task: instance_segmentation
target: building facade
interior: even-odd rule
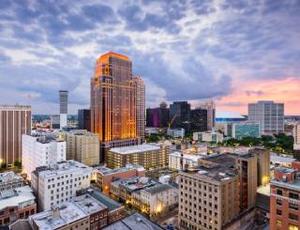
[[[24,106],[18,105],[14,106],[6,105],[0,105],[0,165],[5,166],[12,166],[16,162],[21,162],[22,158],[22,134],[31,134],[31,106]]]
[[[143,143],[145,138],[145,93],[145,86],[144,82],[140,76],[134,76],[133,78],[134,86],[135,84],[136,93],[135,97],[136,101],[136,119],[137,133],[137,137],[139,138],[141,143]]]
[[[140,78],[137,85],[137,80],[133,78],[132,71],[132,61],[126,56],[112,52],[108,52],[97,59],[94,75],[91,80],[91,131],[99,136],[101,151],[100,161],[104,163],[105,156],[108,149],[112,147],[128,146],[139,143],[137,114],[141,114],[142,111],[137,112],[144,105],[140,97],[138,102],[139,104],[137,107],[137,94],[141,95],[143,92]],[[144,134],[140,133],[140,137]],[[138,84],[139,89],[136,88]]]
[[[191,131],[194,132],[198,132],[207,131],[208,129],[208,110],[204,109],[194,109],[192,110],[191,111]]]
[[[91,131],[91,127],[90,110],[88,109],[82,109],[78,110],[78,128],[80,129],[84,129],[88,131]]]
[[[248,119],[249,121],[259,123],[261,131],[262,134],[266,134],[270,135],[274,134],[283,133],[284,131],[284,104],[282,103],[276,103],[272,101],[259,101],[256,103],[252,103],[248,104]]]
[[[169,119],[169,108],[167,108],[167,104],[163,102],[162,102],[158,108],[148,108],[146,111],[146,125],[147,127],[164,128],[168,127]]]
[[[294,157],[298,159],[299,161],[300,159],[300,122],[299,122],[295,124],[293,128],[293,134],[294,142],[293,147],[294,153]]]
[[[170,128],[184,128],[185,130],[185,132],[189,132],[191,124],[190,123],[191,112],[191,108],[190,104],[186,101],[181,101],[177,102],[173,102],[170,106],[170,125],[169,123]]]
[[[201,109],[207,110],[207,128],[208,130],[212,130],[213,129],[215,125],[216,114],[216,110],[215,106],[216,108],[214,101],[209,101],[201,103],[198,107]]]
[[[24,185],[25,183],[24,179],[19,175],[11,171],[7,171],[9,172],[0,173],[0,192],[2,191],[14,189],[18,187],[20,187]]]
[[[37,210],[37,206],[35,201],[35,197],[31,188],[27,185],[27,186],[18,187],[13,189],[9,189],[1,192],[0,203],[0,228],[3,227],[3,230],[8,225],[13,223],[19,219],[25,219],[29,217],[31,215],[35,214]]]
[[[50,167],[46,167],[44,166],[36,168],[36,170],[32,172],[31,180],[31,184],[34,191],[37,197],[40,211],[47,210],[54,206],[58,206],[69,200],[73,197],[76,196],[76,192],[89,187],[91,178],[92,168],[89,167],[81,163],[71,160],[70,161],[62,162],[56,164]]]
[[[246,122],[248,123],[233,123],[232,126],[232,137],[239,140],[245,137],[250,137],[259,138],[260,136],[260,128],[259,123],[252,123]]]
[[[69,160],[74,160],[82,163],[89,166],[98,165],[100,161],[100,145],[99,140],[97,135],[86,130],[72,130],[64,133],[66,144],[66,159]]]
[[[68,91],[64,90],[60,90],[59,93],[60,112],[60,128],[67,127],[67,123],[68,107]]]
[[[133,177],[144,177],[145,175],[145,169],[141,166],[137,165],[127,164],[125,167],[113,169],[108,168],[104,166],[101,166],[94,168],[93,175],[94,178],[96,183],[101,189],[104,194],[109,195],[110,190],[110,186],[113,181],[119,179],[127,179]]]
[[[208,142],[219,143],[223,142],[224,137],[222,133],[214,131],[208,131],[204,132],[194,132],[193,135],[193,140],[195,141],[204,142]]]
[[[27,175],[27,179],[31,180],[31,174],[37,167],[44,166],[48,166],[55,163],[66,160],[66,142],[62,139],[52,136],[45,134],[24,135],[22,137],[22,171]]]
[[[300,209],[299,205],[300,191],[299,179],[297,175],[299,173],[300,165],[299,161],[292,163],[292,168],[282,167],[276,168],[274,174],[274,178],[271,182],[270,210],[270,229],[281,229],[296,230],[300,228]]]
[[[143,145],[127,146],[128,147],[113,148],[108,151],[107,160],[107,166],[110,168],[116,168],[125,167],[128,163],[132,164],[136,164],[142,166],[147,170],[152,169],[156,169],[168,167],[169,146],[156,144],[141,144]]]

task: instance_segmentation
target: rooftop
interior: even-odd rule
[[[112,148],[108,151],[120,154],[127,154],[142,153],[148,151],[155,151],[160,150],[160,146],[159,145],[149,144],[144,144],[140,145],[136,145],[123,147]]]
[[[120,208],[122,205],[119,203],[113,200],[106,196],[102,193],[94,189],[87,192],[94,198],[100,202],[107,207],[109,211],[111,211]]]
[[[0,192],[0,210],[1,210],[9,206],[19,206],[30,201],[34,202],[35,198],[35,197],[32,190],[29,186],[22,186],[24,187],[20,187],[13,189],[7,190]]]
[[[272,162],[274,164],[278,163],[279,164],[291,164],[294,160],[295,162],[295,158],[283,156],[279,156],[273,153],[271,153],[270,156],[270,162]]]
[[[145,188],[150,187],[157,184],[157,182],[147,177],[134,177],[132,178],[126,179],[122,179],[112,182],[113,185],[118,186],[122,186],[128,191],[135,191],[140,190]]]
[[[138,213],[135,213],[131,215],[108,226],[103,229],[105,230],[162,230],[162,228],[148,219],[142,215]]]
[[[205,178],[208,180],[213,180],[221,182],[222,181],[228,180],[234,178],[238,175],[238,173],[235,167],[235,162],[236,162],[235,158],[236,157],[231,154],[214,154],[199,160],[199,166],[196,168],[188,169],[182,173],[186,173],[194,175],[198,177]]]
[[[15,180],[23,180],[23,178],[12,171],[8,171],[10,172],[6,172],[0,173],[0,183],[5,183]]]
[[[65,204],[55,210],[55,209],[42,212],[36,214],[29,217],[30,220],[33,221],[40,230],[51,230],[59,228],[69,223],[77,221],[80,219],[87,217],[87,214],[80,208],[75,204],[71,202],[66,202]]]
[[[166,191],[170,189],[174,189],[174,187],[170,185],[166,184],[157,184],[153,186],[145,189],[143,190],[151,194],[152,195],[158,193],[162,193],[160,192]]]
[[[103,174],[104,175],[108,175],[113,174],[126,172],[130,170],[144,170],[144,168],[142,166],[134,164],[127,164],[125,167],[112,169],[105,166],[99,166],[94,168],[94,170],[95,170]]]
[[[87,166],[86,165],[76,161],[72,160],[67,160],[69,161],[58,162],[57,164],[48,167],[46,166],[37,167],[35,171],[33,173],[40,176],[41,177],[46,177],[57,176],[58,174],[62,174],[74,172],[78,172],[78,170],[90,170],[90,172],[92,172],[92,168]]]
[[[206,156],[206,153],[201,153],[203,154],[183,154],[183,159],[190,160],[196,162],[200,159]],[[171,156],[181,157],[181,153],[177,151],[173,152],[168,155]]]

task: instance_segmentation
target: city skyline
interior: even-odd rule
[[[287,115],[300,114],[300,100],[299,95],[300,79],[299,56],[300,46],[298,41],[300,30],[298,25],[300,5],[298,1],[203,1],[199,2],[195,1],[128,1],[124,4],[120,1],[112,1],[108,4],[100,1],[87,1],[69,4],[71,1],[22,1],[23,5],[9,0],[0,2],[0,104],[31,104],[33,113],[59,113],[57,90],[64,89],[70,91],[70,113],[75,115],[77,108],[89,108],[90,80],[93,75],[95,60],[102,54],[111,50],[128,56],[134,64],[132,73],[141,75],[145,82],[147,107],[157,107],[162,100],[167,102],[188,100],[195,107],[200,100],[214,99],[218,111],[230,111],[247,114],[247,104],[262,100],[272,100],[285,103],[285,111]]]

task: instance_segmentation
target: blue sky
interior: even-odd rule
[[[219,110],[245,113],[247,103],[260,99],[272,99],[286,102],[286,114],[300,114],[300,12],[300,0],[294,0],[194,0],[162,1],[156,0],[112,1],[22,0],[0,0],[0,104],[31,104],[35,113],[57,113],[58,90],[65,89],[70,91],[70,112],[75,113],[78,108],[85,108],[89,106],[90,79],[93,74],[95,61],[98,56],[110,50],[123,53],[132,59],[134,72],[142,76],[146,82],[147,106],[156,106],[162,101],[189,100],[195,107],[200,100],[212,98],[216,101]]]

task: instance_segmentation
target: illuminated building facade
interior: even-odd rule
[[[31,134],[31,106],[25,106],[18,105],[14,106],[6,105],[1,106],[0,104],[0,164],[2,165],[11,166],[17,161],[21,162],[22,156],[22,143],[21,145],[22,134]]]
[[[132,75],[132,61],[126,56],[112,52],[108,52],[97,59],[94,76],[91,80],[91,131],[98,134],[101,145],[101,153],[100,162],[104,161],[105,152],[110,148],[136,144],[139,143],[137,110],[138,106],[137,97],[137,85],[141,86]],[[140,78],[138,82],[142,81]]]

